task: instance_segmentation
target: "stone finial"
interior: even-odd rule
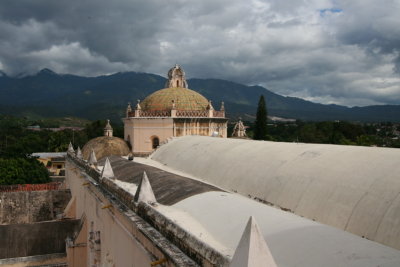
[[[126,115],[127,119],[130,115],[129,116],[130,112],[132,112],[132,108],[130,102],[128,102],[128,105],[126,111]]]
[[[78,146],[76,154],[76,156],[78,159],[82,159],[83,157],[80,147]]]
[[[105,161],[105,162],[101,175],[102,180],[104,178],[112,179],[116,177],[115,176],[112,168],[108,157],[107,157]]]
[[[134,199],[137,202],[144,202],[150,204],[156,203],[157,202],[153,191],[150,183],[147,176],[146,172],[143,172],[143,175],[141,180],[138,186]]]
[[[110,124],[110,120],[107,119],[107,121],[106,125],[104,129],[104,136],[111,137],[113,136],[113,129]]]
[[[67,152],[74,153],[75,152],[73,146],[71,142],[70,141]]]
[[[225,108],[223,100],[221,103],[220,111],[225,111]]]
[[[141,110],[140,101],[138,98],[137,103],[135,109],[136,110]]]
[[[134,116],[135,117],[140,117],[141,112],[141,108],[140,101],[138,98],[137,103],[135,107]]]
[[[172,100],[171,116],[172,117],[176,117],[177,115],[176,105],[175,100]]]
[[[242,236],[236,249],[229,267],[277,267],[277,266],[268,247],[256,222],[253,216],[251,216],[247,224]]]
[[[88,162],[90,165],[95,165],[93,166],[97,165],[97,159],[94,151],[93,148],[89,157]]]
[[[207,109],[210,110],[214,110],[213,106],[212,105],[212,101],[210,100],[209,99]]]

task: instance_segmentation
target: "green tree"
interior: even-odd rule
[[[27,184],[46,183],[50,181],[49,175],[47,170],[44,165],[34,158],[0,158],[0,185],[23,184]]]
[[[267,112],[265,100],[263,95],[261,95],[259,100],[258,105],[255,123],[253,139],[258,140],[266,140],[267,136]]]
[[[104,133],[103,133],[106,122],[105,120],[98,120],[86,125],[85,130],[88,140],[104,135]]]

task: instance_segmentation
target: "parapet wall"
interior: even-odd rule
[[[30,191],[8,192],[0,192],[0,225],[9,224],[15,224],[47,221],[56,219],[58,214],[62,214],[71,197],[70,190],[52,190],[48,191]]]
[[[0,246],[0,259],[32,256],[59,253],[65,253],[65,239],[74,235],[74,232],[77,231],[80,225],[80,220],[66,220],[62,221],[43,222],[27,224],[0,225],[0,235],[1,239]]]
[[[134,196],[116,185],[112,180],[100,178],[100,173],[90,166],[84,161],[69,153],[67,157],[67,182],[71,188],[73,196],[81,194],[78,190],[72,188],[77,181],[81,184],[81,188],[84,188],[92,194],[99,192],[103,196],[96,196],[98,202],[102,198],[112,198],[114,216],[117,217],[117,208],[129,209],[133,212],[130,216],[135,219],[133,229],[138,226],[140,234],[136,238],[140,242],[147,243],[150,247],[155,246],[159,249],[174,266],[205,266],[227,266],[229,259],[189,233],[184,230],[178,225],[166,218],[155,210],[152,206],[144,203],[135,203]],[[72,169],[78,173],[80,172],[90,182],[79,181],[79,178],[74,175]],[[90,222],[91,215],[88,210],[84,211]],[[105,240],[101,242],[106,246],[111,240]],[[100,218],[103,222],[107,221],[104,215]],[[143,241],[141,235],[146,236],[147,241]],[[184,259],[190,255],[190,261]],[[182,250],[186,255],[182,257]],[[198,264],[190,263],[193,260]],[[117,233],[117,228],[112,230]],[[101,200],[104,206],[105,200]],[[118,201],[121,204],[117,205]],[[83,200],[76,200],[78,202]],[[167,237],[168,241],[164,238]]]
[[[50,254],[33,256],[23,257],[14,258],[0,259],[0,266],[15,267],[25,267],[29,266],[34,267],[32,266],[41,267],[68,267],[67,263],[66,262],[66,253],[56,253],[54,254]]]

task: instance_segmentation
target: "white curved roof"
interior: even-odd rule
[[[321,224],[275,208],[257,202],[235,194],[214,191],[195,195],[181,201],[167,208],[161,205],[155,208],[188,231],[226,255],[232,257],[248,220],[251,215],[255,217],[277,266],[303,266],[314,267],[358,266],[362,267],[369,266],[400,266],[400,251],[357,236],[335,228]]]
[[[237,191],[245,196],[249,195],[293,212],[297,214],[356,234],[392,247],[400,249],[400,149],[313,144],[284,143],[192,136],[188,136],[175,139],[157,149],[151,158],[174,169],[184,172],[228,190]]]

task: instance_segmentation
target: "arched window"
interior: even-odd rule
[[[157,137],[153,137],[152,140],[152,148],[155,149],[159,146],[159,138]]]

